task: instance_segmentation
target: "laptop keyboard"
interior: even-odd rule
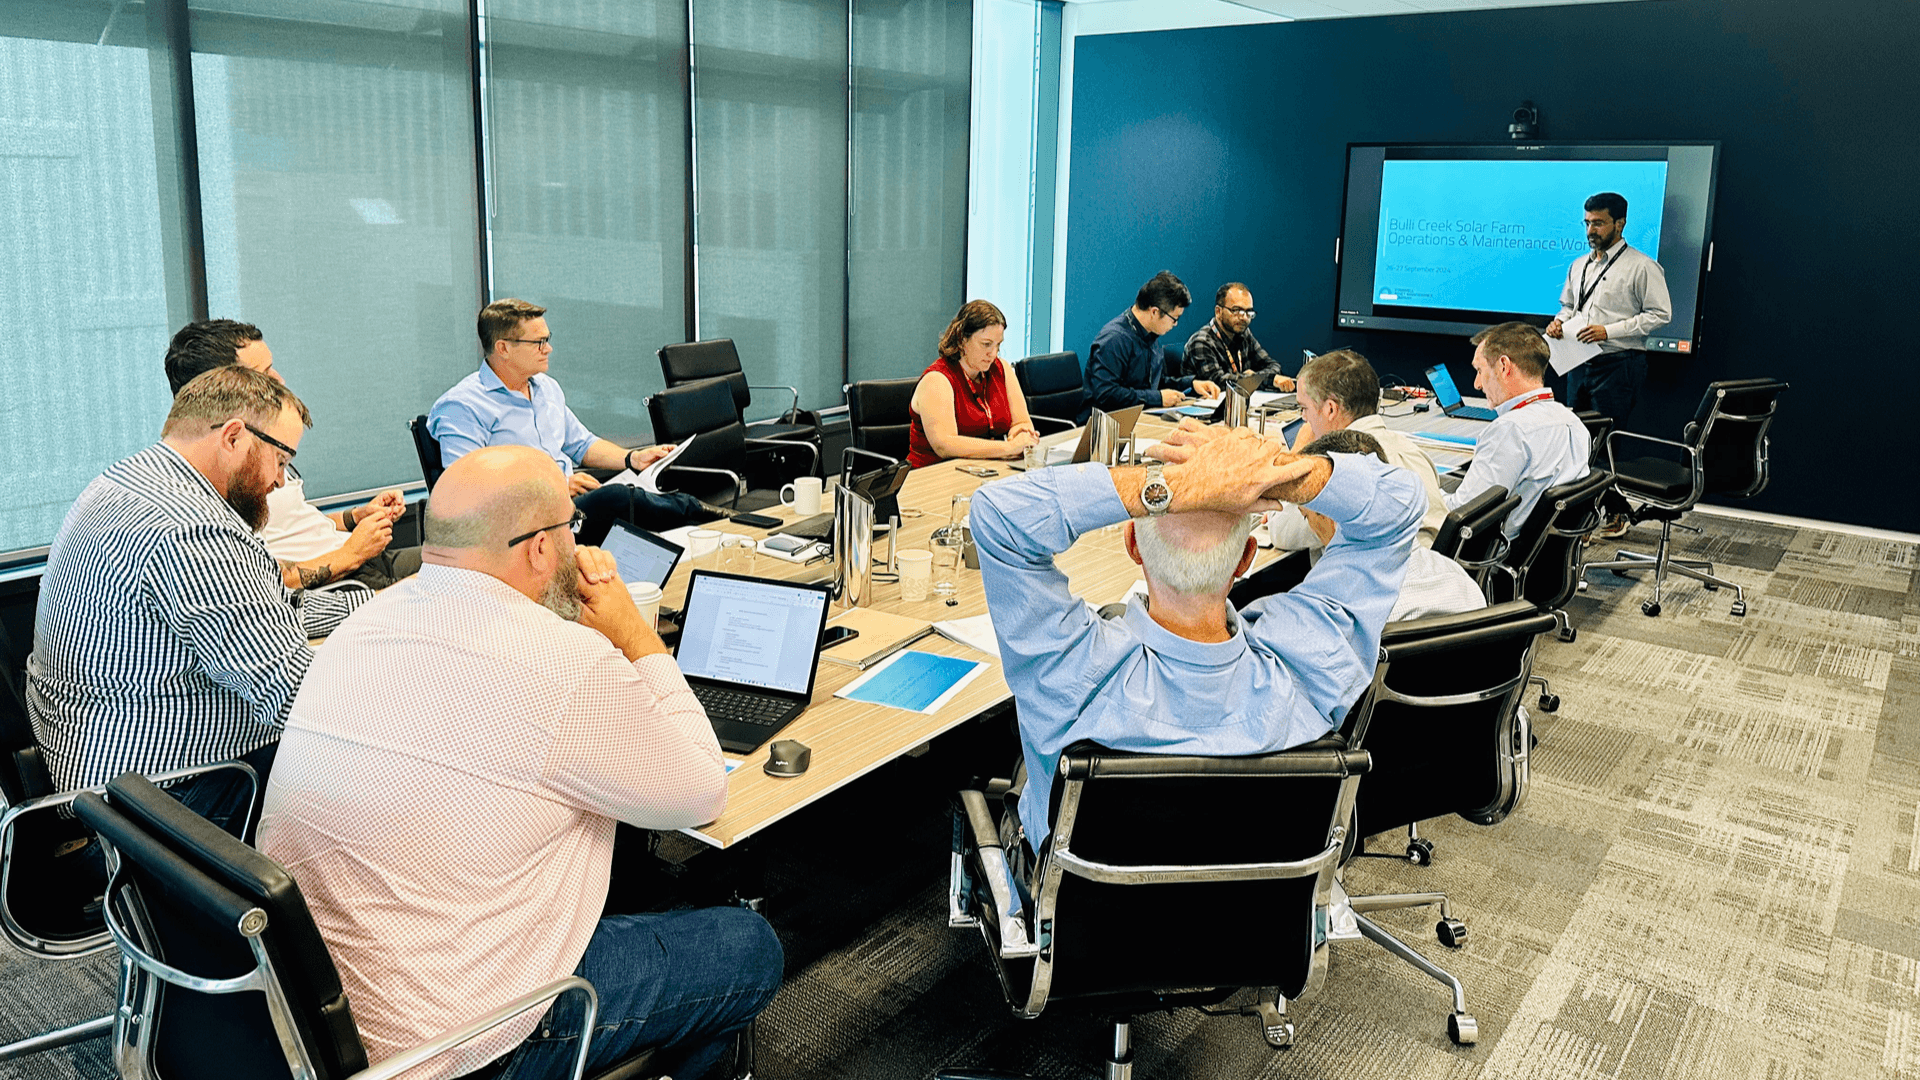
[[[829,538],[833,529],[833,514],[823,513],[799,520],[775,531],[780,534],[815,540],[824,540]]]
[[[760,695],[697,684],[692,686],[695,695],[709,714],[710,719],[728,720],[770,727],[779,723],[791,709],[790,703]]]

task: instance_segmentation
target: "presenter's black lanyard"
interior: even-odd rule
[[[1620,248],[1605,264],[1591,286],[1587,286],[1585,280],[1590,264],[1582,267],[1582,287],[1576,307],[1576,311],[1584,311],[1588,301],[1604,279],[1606,274],[1628,248],[1623,243]]]

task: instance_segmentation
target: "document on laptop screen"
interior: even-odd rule
[[[701,577],[688,598],[677,659],[684,674],[793,693],[804,693],[810,682],[825,595],[822,591],[796,589],[775,583]]]

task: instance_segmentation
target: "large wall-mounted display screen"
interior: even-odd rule
[[[1543,325],[1556,312],[1569,264],[1589,254],[1581,209],[1589,195],[1613,191],[1628,200],[1625,240],[1661,263],[1673,301],[1673,319],[1648,337],[1648,350],[1691,353],[1697,344],[1700,285],[1707,268],[1718,144],[1516,144],[1477,145],[1350,144],[1343,232],[1340,244],[1336,324],[1343,328],[1470,334],[1491,323],[1520,318]]]

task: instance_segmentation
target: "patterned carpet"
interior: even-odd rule
[[[1920,601],[1914,544],[1700,515],[1706,533],[1679,543],[1746,587],[1750,615],[1730,617],[1731,595],[1680,582],[1655,620],[1639,613],[1649,587],[1601,573],[1570,607],[1579,640],[1542,643],[1536,668],[1564,699],[1558,714],[1538,715],[1533,789],[1516,814],[1492,829],[1450,818],[1425,829],[1439,850],[1433,867],[1364,859],[1347,872],[1356,893],[1444,888],[1473,932],[1463,951],[1435,945],[1428,912],[1385,913],[1378,920],[1462,978],[1481,1033],[1475,1048],[1447,1042],[1442,988],[1368,944],[1336,944],[1324,990],[1292,1007],[1297,1046],[1274,1053],[1247,1018],[1206,1018],[1191,1010],[1142,1018],[1134,1027],[1138,1076],[1187,1078],[1753,1078],[1920,1078]],[[1096,1020],[1062,1015],[1020,1022],[1009,1015],[977,938],[945,927],[946,795],[968,774],[1006,760],[1005,731],[984,724],[851,788],[736,853],[696,856],[664,879],[689,897],[753,879],[788,949],[789,981],[759,1025],[761,1077],[924,1079],[940,1066],[972,1066],[1054,1077],[1096,1076],[1107,1033]],[[113,963],[31,964],[0,954],[0,1038],[105,1011]],[[109,1077],[103,1041],[0,1068],[0,1077]],[[1655,534],[1642,528],[1617,546],[1650,551]],[[1251,920],[1222,932],[1259,932]]]

